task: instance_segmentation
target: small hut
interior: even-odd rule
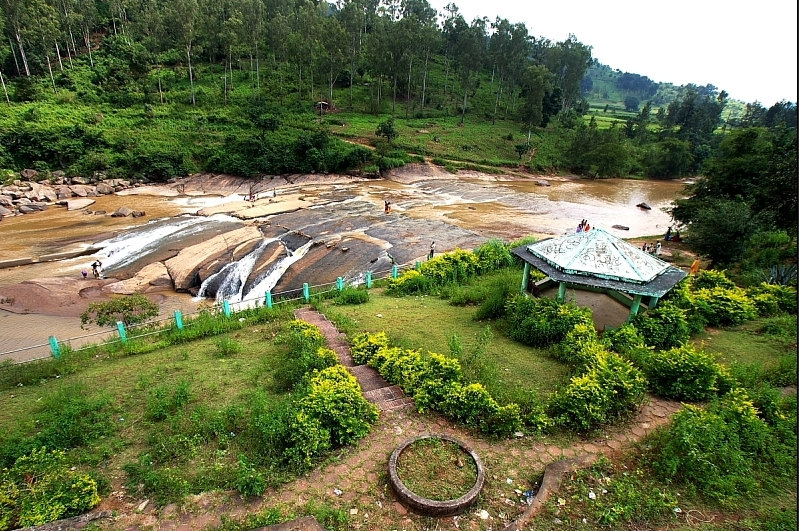
[[[630,308],[628,320],[637,314],[643,303],[647,309],[654,307],[660,298],[687,275],[682,270],[600,229],[594,228],[589,231],[545,239],[528,246],[517,247],[511,252],[525,262],[525,270],[522,282],[522,293],[527,293],[530,268],[534,267],[548,276],[535,284],[537,289],[542,289],[549,284],[558,283],[558,300],[564,301],[567,287],[580,290],[597,291],[605,293]]]

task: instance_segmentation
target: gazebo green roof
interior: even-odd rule
[[[613,290],[638,295],[661,297],[687,275],[682,270],[600,229],[594,228],[589,231],[545,239],[528,246],[520,246],[513,250],[514,254],[546,274],[555,281]]]

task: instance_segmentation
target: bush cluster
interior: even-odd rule
[[[651,351],[642,359],[642,368],[648,379],[651,389],[660,396],[674,399],[695,401],[708,399],[716,396],[718,391],[728,385],[728,374],[715,360],[712,355],[696,348],[688,343],[668,350]]]
[[[276,389],[282,391],[291,389],[305,381],[305,376],[315,370],[322,370],[338,363],[337,354],[324,346],[326,342],[320,330],[315,326],[301,320],[294,320],[288,324],[288,333],[280,337],[278,342],[282,342],[288,345],[291,355],[282,358],[275,372],[274,381]]]
[[[467,426],[492,435],[505,436],[513,433],[521,427],[520,411],[517,404],[500,405],[480,383],[466,384],[462,382],[462,370],[458,360],[435,353],[424,355],[420,351],[389,347],[384,333],[376,334],[360,334],[353,339],[352,353],[354,360],[367,363],[378,370],[386,380],[403,388],[406,393],[413,398],[419,411],[435,410]]]
[[[52,521],[86,512],[100,502],[97,483],[90,475],[76,471],[67,462],[64,452],[40,447],[18,458],[10,468],[4,468],[0,474],[0,530],[41,525]]]
[[[545,298],[532,298],[521,295],[517,295],[508,302],[506,315],[510,337],[522,343],[537,347],[544,347],[561,342],[569,331],[579,324],[593,326],[590,308],[581,308],[573,303],[562,304],[553,299]]]
[[[746,495],[754,490],[760,482],[758,471],[764,469],[771,472],[782,469],[795,472],[795,432],[790,428],[783,431],[779,424],[771,425],[762,419],[746,391],[735,389],[715,400],[705,409],[695,406],[687,405],[673,417],[670,427],[657,433],[653,439],[651,454],[651,464],[656,473],[666,480],[679,479],[711,499],[724,502]],[[792,424],[795,429],[795,413]]]
[[[480,270],[478,258],[472,251],[457,249],[450,252],[442,254],[422,263],[418,270],[409,270],[405,272],[396,279],[391,279],[388,288],[389,292],[402,295],[430,293],[434,290],[449,284],[455,284],[464,282],[475,276]]]

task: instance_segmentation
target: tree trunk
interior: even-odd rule
[[[17,57],[16,51],[13,45],[13,42],[9,36],[9,42],[12,53],[14,60],[17,73],[18,76],[21,76],[21,73]]]
[[[160,72],[160,68],[159,70],[158,85],[159,96],[160,98],[160,103],[163,104],[164,102],[164,98],[162,88]]]
[[[63,71],[63,65],[62,60],[60,54],[60,50],[57,41],[54,41],[55,47],[55,49],[57,53],[60,70],[62,73]]]
[[[468,91],[464,86],[464,95],[462,111],[461,122],[459,123],[463,124],[465,120],[465,114],[467,102]]]
[[[3,76],[2,72],[0,70],[0,82],[2,85],[6,101],[7,101],[7,105],[10,106],[10,101],[5,82]]]
[[[259,101],[260,99],[260,68],[259,55],[258,44],[256,40],[255,47],[255,55],[256,77],[256,89],[258,96]]]
[[[423,80],[421,106],[422,114],[425,106],[426,88],[426,81],[428,72],[428,68],[429,48],[425,52],[425,60]]]
[[[77,58],[77,52],[76,45],[73,33],[71,26],[68,26],[68,30],[70,37],[70,38],[72,45],[72,53],[70,56],[70,65],[73,66],[72,63],[72,55],[76,56]],[[69,47],[67,47],[68,49],[69,51]]]
[[[17,44],[23,64],[24,69],[26,76],[30,76],[30,70],[27,61],[27,59],[19,32],[17,29],[14,33]]]
[[[69,42],[67,42],[66,48],[68,56],[70,67],[70,68],[74,68],[74,65],[72,59],[72,52],[70,51]]]
[[[406,116],[406,120],[408,117],[409,110],[411,99],[411,90],[412,68],[412,56],[409,60],[408,85],[406,93],[406,108],[405,112]]]
[[[497,89],[497,93],[496,95],[494,109],[492,117],[492,125],[495,125],[497,112],[502,90],[502,78],[500,77],[499,81],[499,85]]]
[[[51,65],[49,54],[46,54],[46,58],[48,70],[51,78],[52,87],[55,95],[56,93],[57,95],[57,90],[55,85],[54,78],[52,70]]]
[[[189,77],[190,81],[192,105],[196,105],[195,95],[193,74],[192,70],[191,55],[191,50],[192,46],[190,42],[186,46],[186,51],[188,63]]]
[[[397,76],[396,72],[394,72],[393,77],[393,89],[392,110],[392,117],[395,113],[396,100],[397,86]]]
[[[90,37],[90,33],[88,27],[84,27],[83,32],[84,41],[87,48],[88,53],[90,61],[90,65],[93,69],[93,62],[91,42]]]

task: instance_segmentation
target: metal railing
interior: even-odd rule
[[[184,314],[179,310],[174,310],[174,317],[161,317],[136,326],[141,329],[156,329],[136,335],[128,336],[124,322],[117,322],[116,327],[59,340],[54,336],[50,335],[47,342],[18,348],[0,353],[0,363],[11,360],[14,365],[53,358],[57,359],[62,355],[61,350],[63,345],[71,352],[78,352],[96,347],[96,343],[89,343],[75,349],[71,348],[72,343],[99,336],[118,336],[113,339],[109,337],[103,343],[109,345],[155,335],[194,324],[195,320],[190,320],[184,325],[183,320]],[[260,308],[271,308],[276,305],[299,301],[309,303],[312,296],[324,295],[336,291],[342,291],[344,287],[365,284],[367,289],[371,288],[374,281],[389,278],[397,278],[401,272],[412,268],[419,269],[422,263],[418,261],[412,264],[393,265],[391,269],[380,271],[366,271],[363,276],[354,276],[355,283],[349,283],[339,276],[335,282],[315,285],[304,283],[302,289],[293,289],[275,293],[267,291],[262,295],[231,303],[227,300],[218,301],[210,308],[211,313],[222,313],[229,318],[242,311]],[[35,349],[49,350],[47,354],[24,360],[16,360],[10,356]],[[187,317],[201,314],[209,311],[209,309],[202,309],[186,314]],[[362,278],[362,282],[356,281]]]

